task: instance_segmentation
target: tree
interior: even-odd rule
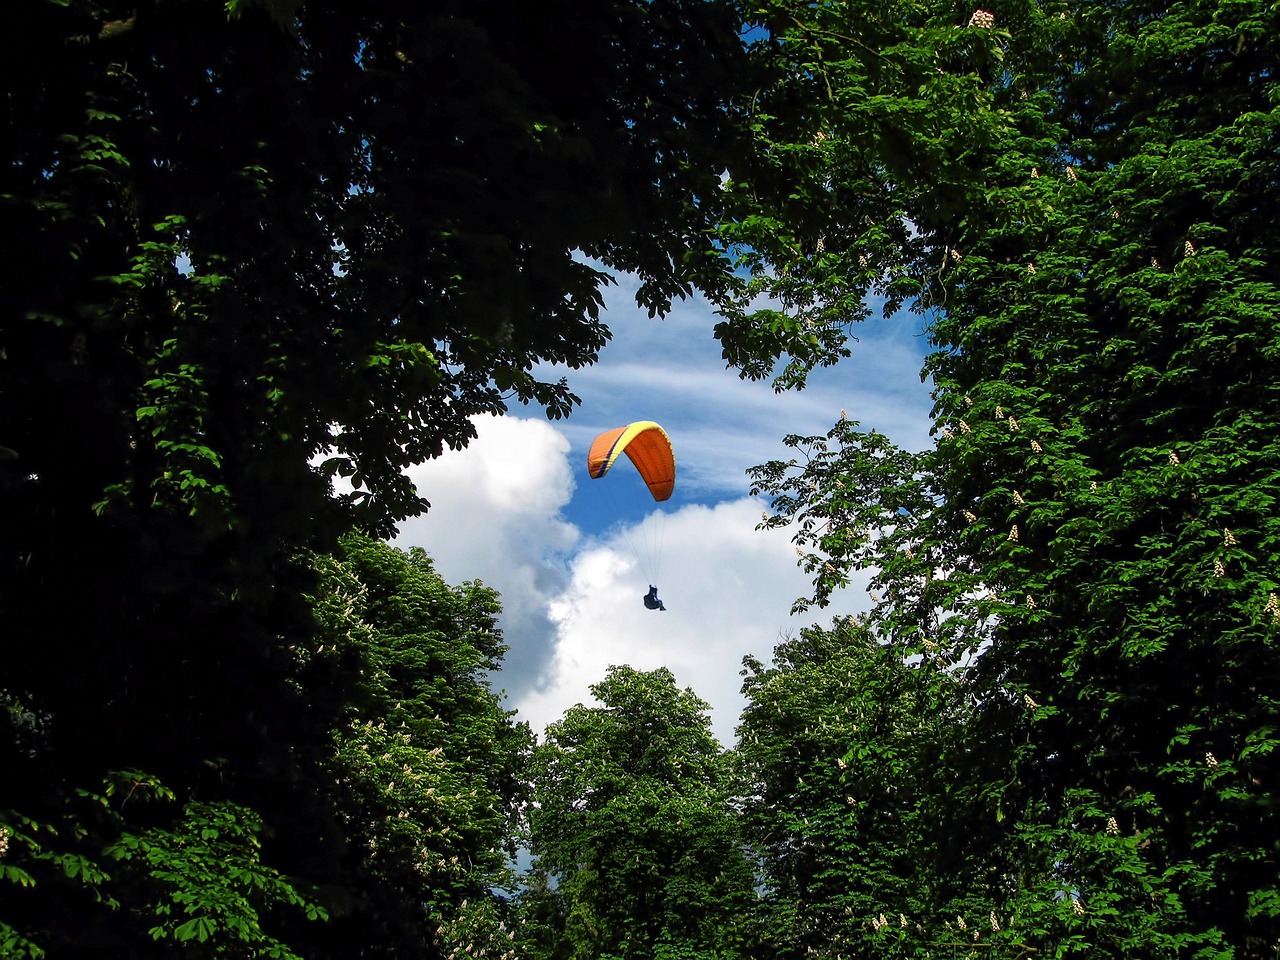
[[[13,900],[23,914],[20,928],[0,928],[15,955],[72,950],[87,955],[119,945],[142,957],[152,941],[177,941],[215,955],[343,957],[371,949],[386,957],[428,957],[502,934],[502,910],[492,891],[513,886],[514,825],[525,800],[531,733],[512,720],[488,682],[505,649],[495,625],[497,596],[476,582],[452,589],[439,578],[421,549],[406,553],[366,537],[348,536],[339,554],[314,556],[316,632],[289,645],[296,692],[334,701],[327,748],[317,756],[301,755],[290,770],[291,802],[255,795],[256,808],[225,801],[191,800],[172,813],[178,797],[154,777],[133,771],[111,777],[103,791],[83,794],[64,824],[41,824],[23,816],[10,826],[7,878],[28,889]],[[48,928],[67,909],[75,909],[78,922],[59,932]],[[269,832],[260,809],[272,815]]]
[[[754,377],[768,377],[780,357],[787,360],[774,383],[780,389],[803,386],[808,370],[847,357],[856,326],[879,301],[887,317],[928,289],[939,270],[934,248],[965,211],[969,192],[980,189],[985,172],[976,145],[997,141],[1008,122],[1008,109],[992,110],[987,79],[1001,74],[1003,51],[992,30],[956,23],[953,9],[940,4],[843,2],[812,5],[783,0],[751,4],[752,54],[764,73],[745,120],[755,161],[740,181],[730,178],[725,188],[735,199],[734,217],[721,226],[722,242],[737,256],[741,278],[717,328],[726,359]],[[1023,104],[1017,120],[1032,130],[1038,110]]]
[[[746,706],[738,732],[747,831],[761,864],[773,954],[780,957],[829,957],[893,953],[892,936],[874,942],[872,936],[887,926],[896,934],[906,921],[941,925],[961,913],[973,916],[986,891],[973,887],[981,852],[971,835],[960,837],[950,830],[953,807],[969,801],[962,753],[970,704],[963,684],[934,657],[904,665],[896,650],[851,617],[824,628],[808,627],[776,647],[771,666],[749,657],[744,662]]]
[[[81,789],[55,822],[40,822],[13,810],[0,811],[0,858],[0,875],[16,924],[0,920],[0,951],[6,957],[40,959],[48,954],[99,955],[168,956],[174,950],[201,957],[268,957],[296,960],[298,956],[280,936],[277,921],[292,913],[311,921],[327,919],[327,911],[292,879],[262,860],[263,821],[254,810],[232,802],[191,800],[178,806],[173,792],[140,770],[111,772],[99,790]]]
[[[551,878],[562,901],[568,957],[737,957],[750,940],[754,874],[744,853],[735,811],[729,806],[733,787],[728,759],[711,734],[706,704],[689,691],[677,689],[674,676],[664,668],[647,673],[616,665],[591,690],[601,707],[575,706],[547,730],[546,741],[535,750],[534,803],[530,811],[530,844],[537,870]]]
[[[316,603],[325,611],[326,627],[311,658],[344,660],[343,673],[358,672],[361,690],[347,707],[342,726],[334,731],[332,769],[338,783],[333,798],[351,872],[326,880],[329,887],[340,881],[354,904],[353,919],[359,924],[346,949],[371,944],[370,929],[395,931],[383,955],[420,956],[431,935],[450,948],[448,930],[468,903],[490,899],[494,889],[514,887],[511,867],[518,815],[527,798],[528,762],[533,739],[527,725],[515,723],[490,684],[489,673],[499,667],[505,647],[494,621],[500,609],[496,593],[476,582],[452,588],[443,582],[421,548],[405,552],[363,537],[347,537],[340,556],[316,558],[326,572]],[[342,955],[332,928],[318,934],[333,955]]]
[[[906,259],[930,311],[938,447],[914,456],[843,421],[825,437],[791,438],[805,459],[768,465],[757,474],[758,489],[778,498],[777,524],[796,521],[820,602],[853,566],[879,569],[871,623],[906,659],[938,648],[963,670],[979,709],[966,736],[970,750],[987,750],[984,802],[957,809],[957,830],[975,823],[1005,863],[1001,918],[1006,949],[1117,956],[1176,950],[1202,955],[1271,956],[1280,926],[1280,841],[1273,824],[1277,623],[1276,579],[1266,564],[1277,538],[1275,329],[1277,236],[1264,212],[1274,203],[1275,11],[1260,5],[1007,7],[994,25],[948,28],[988,33],[1001,50],[1003,70],[984,80],[977,115],[990,144],[968,184],[944,170],[939,179],[961,184],[961,212],[922,195],[901,208],[917,232]],[[863,150],[834,134],[833,158]],[[846,181],[835,158],[827,169],[838,194]],[[832,61],[849,49],[833,41],[823,52]]]
[[[23,0],[7,13],[20,42],[0,66],[0,237],[0,610],[5,622],[0,808],[14,832],[9,857],[26,850],[27,823],[58,832],[52,847],[99,864],[124,827],[82,809],[82,791],[97,796],[129,771],[174,795],[127,829],[182,831],[188,801],[228,803],[262,820],[267,861],[313,836],[328,798],[311,790],[354,688],[349,675],[322,672],[330,687],[299,683],[295,651],[316,638],[310,603],[317,576],[301,558],[354,526],[383,534],[426,502],[401,470],[470,439],[472,416],[528,401],[562,417],[575,401],[565,381],[540,382],[539,364],[590,364],[609,335],[598,313],[609,270],[639,275],[641,305],[658,314],[697,287],[714,293],[727,284],[728,265],[713,243],[722,210],[721,174],[738,156],[734,99],[750,75],[728,6],[687,0],[528,7],[499,3],[433,6],[385,0],[352,8],[290,0],[172,3],[105,0]],[[55,871],[39,878],[26,914],[4,918],[53,944],[68,931]],[[98,942],[77,947],[141,956],[148,946],[105,913]],[[349,478],[356,491],[335,496],[333,478]]]

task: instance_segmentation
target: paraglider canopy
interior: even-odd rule
[[[588,454],[588,473],[594,479],[600,479],[607,474],[620,454],[625,452],[644,480],[655,501],[665,501],[672,495],[675,481],[675,462],[673,449],[669,437],[660,425],[651,421],[638,421],[602,433],[593,441]]]

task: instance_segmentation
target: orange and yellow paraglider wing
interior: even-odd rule
[[[650,423],[627,444],[624,449],[645,481],[655,501],[665,501],[672,495],[675,481],[675,465],[673,449],[666,432],[658,424]]]
[[[618,441],[628,430],[630,426],[624,426],[607,431],[597,436],[592,442],[588,455],[588,473],[594,479],[602,478],[612,466],[622,448],[618,445]]]
[[[590,477],[598,479],[605,475],[622,452],[626,452],[648,487],[655,501],[664,501],[672,495],[675,479],[675,463],[673,449],[669,438],[661,426],[651,421],[640,421],[599,434],[593,442],[588,455],[588,469]]]

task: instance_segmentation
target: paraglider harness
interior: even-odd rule
[[[644,596],[644,603],[645,607],[651,610],[656,610],[665,611],[666,609],[662,601],[658,598],[656,586],[650,585],[648,593]]]

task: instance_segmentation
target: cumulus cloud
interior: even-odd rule
[[[547,667],[555,644],[554,627],[547,615],[547,598],[561,592],[568,583],[566,561],[581,536],[578,528],[566,520],[561,511],[574,494],[575,480],[567,456],[570,446],[564,435],[546,422],[513,418],[481,417],[476,420],[478,436],[467,448],[414,467],[409,473],[419,490],[433,505],[427,514],[404,523],[394,543],[399,547],[421,546],[435,559],[437,571],[450,583],[479,579],[500,592],[503,606],[501,622],[510,648],[502,681],[513,695],[536,679]]]
[[[712,725],[721,742],[730,745],[743,702],[739,691],[741,659],[749,653],[766,660],[782,635],[825,617],[789,618],[791,601],[810,590],[807,578],[796,566],[796,557],[785,531],[757,531],[760,502],[745,498],[712,506],[688,505],[666,517],[662,565],[656,577],[667,612],[649,611],[641,602],[649,582],[629,544],[646,532],[618,533],[586,546],[573,559],[571,579],[562,593],[551,600],[549,611],[559,639],[550,671],[538,687],[515,700],[521,715],[539,732],[572,704],[592,702],[588,687],[601,679],[610,664],[628,664],[643,671],[668,666],[682,686],[688,686],[712,705]],[[642,523],[653,527],[661,522],[655,513]]]
[[[467,449],[414,468],[411,476],[432,503],[432,511],[405,524],[395,544],[423,546],[449,582],[478,579],[502,593],[501,625],[511,649],[496,685],[505,688],[520,716],[539,733],[575,703],[590,701],[589,687],[603,678],[608,665],[625,663],[644,670],[665,666],[711,705],[714,730],[723,743],[730,744],[742,703],[739,691],[741,658],[749,653],[766,659],[781,636],[821,617],[804,620],[789,618],[790,603],[810,589],[785,532],[755,530],[763,505],[752,498],[663,509],[654,507],[639,524],[615,524],[603,535],[587,538],[562,512],[576,489],[567,440],[553,425],[534,420],[488,417],[477,419],[478,437]],[[669,610],[661,612],[644,609],[642,597],[652,579]]]

